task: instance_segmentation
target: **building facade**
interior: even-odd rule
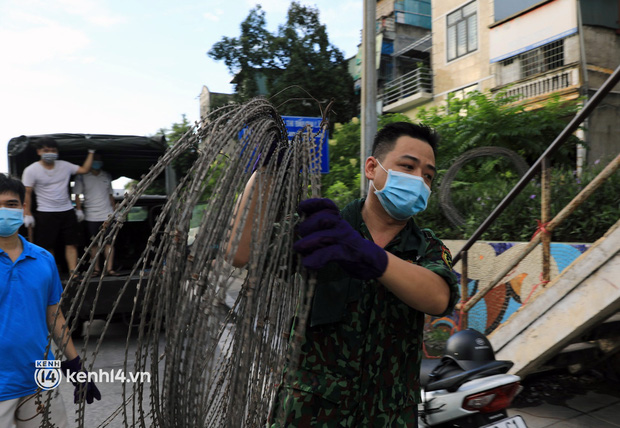
[[[431,26],[428,36],[422,36],[412,42],[410,52],[419,49],[430,54],[426,83],[411,84],[411,79],[405,80],[401,69],[393,70],[393,79],[380,82],[381,113],[400,112],[413,118],[419,108],[442,104],[449,95],[460,96],[474,89],[483,92],[504,90],[534,108],[553,94],[566,99],[582,98],[586,102],[620,63],[620,0],[433,0],[431,4]],[[584,139],[588,142],[587,163],[614,158],[620,151],[620,87],[616,87],[592,114],[585,125]],[[386,0],[377,2],[378,28],[391,3]],[[410,74],[415,74],[420,82],[422,73],[413,68]],[[394,62],[402,48],[391,53]]]
[[[432,100],[431,50],[431,0],[378,0],[376,7],[376,31],[378,102],[378,111],[385,111],[387,105],[395,103],[402,109],[409,109]],[[358,55],[350,60],[350,72],[354,77],[356,91],[361,89],[361,66],[362,60],[361,47]]]
[[[199,96],[199,104],[200,116],[201,118],[206,116],[212,111],[218,108],[233,102],[234,94],[227,94],[223,93],[211,92],[206,85],[203,85],[201,92]]]

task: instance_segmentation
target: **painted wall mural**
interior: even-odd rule
[[[449,317],[435,318],[427,317],[426,332],[444,332],[447,336],[455,331],[470,327],[486,334],[488,334],[505,321],[527,301],[539,287],[546,286],[542,280],[542,246],[539,246],[532,252],[480,301],[462,319],[460,313],[456,311]],[[481,286],[486,284],[518,254],[527,243],[478,242],[469,250],[468,267],[468,296],[473,296]],[[551,280],[558,275],[585,251],[589,248],[591,244],[551,243]],[[466,241],[443,241],[454,255],[460,250]],[[453,269],[460,279],[462,264],[458,263]]]

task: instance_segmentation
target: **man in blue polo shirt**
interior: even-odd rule
[[[0,367],[0,427],[38,427],[43,420],[43,409],[40,404],[46,404],[46,397],[42,395],[35,380],[35,364],[37,360],[55,359],[51,352],[45,355],[48,342],[48,334],[51,333],[58,346],[63,349],[67,361],[63,361],[61,367],[65,374],[82,371],[82,365],[68,331],[62,328],[65,320],[58,307],[62,291],[62,287],[54,258],[49,252],[27,241],[16,232],[23,223],[25,188],[20,181],[0,174],[0,354],[3,358]],[[58,427],[67,427],[67,417],[61,397],[57,395],[52,401],[50,407],[50,421]],[[93,381],[81,384],[76,381],[74,394],[76,402],[84,397],[90,403],[101,396]]]

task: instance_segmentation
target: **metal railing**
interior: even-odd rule
[[[467,312],[505,277],[515,266],[541,242],[543,243],[543,262],[546,254],[548,260],[550,241],[549,233],[538,233],[519,255],[515,256],[509,266],[497,273],[491,281],[480,289],[474,296],[467,298],[467,252],[504,210],[521,192],[540,169],[542,170],[543,203],[542,224],[546,223],[545,231],[550,232],[570,214],[610,176],[620,167],[620,154],[553,219],[549,221],[548,203],[545,205],[545,199],[549,200],[548,191],[544,195],[545,189],[549,185],[548,180],[549,173],[548,160],[570,137],[620,80],[620,65],[592,97],[583,108],[570,122],[508,194],[482,223],[456,255],[453,260],[454,265],[462,259],[461,279],[462,301],[462,311]],[[549,271],[543,264],[543,279],[548,281]]]
[[[515,96],[520,100],[531,98],[541,95],[547,94],[572,87],[579,83],[579,71],[577,67],[573,67],[575,68],[562,70],[545,74],[537,78],[531,79],[526,82],[512,85],[505,93],[509,96]]]
[[[426,93],[432,93],[432,75],[429,69],[423,68],[418,68],[395,79],[385,84],[382,93],[378,98],[383,100],[383,105],[388,105],[396,102],[400,100],[423,92]]]
[[[398,57],[409,51],[415,50],[423,52],[429,52],[432,48],[432,33],[430,33],[416,40],[410,44],[399,50],[399,51],[392,54],[393,57]]]

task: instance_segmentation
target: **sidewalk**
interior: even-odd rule
[[[526,423],[528,428],[560,427],[575,428],[579,427],[606,428],[620,427],[620,385],[616,382],[605,378],[599,374],[595,376],[590,375],[574,376],[567,374],[551,374],[541,376],[533,380],[527,379],[523,382],[525,389],[517,398],[508,412],[509,416],[520,415]]]
[[[561,427],[571,428],[576,427],[609,428],[620,427],[620,398],[588,391],[585,395],[568,401],[563,405],[544,403],[537,406],[521,408],[511,408],[508,412],[509,416],[520,415],[526,423],[528,428]]]

